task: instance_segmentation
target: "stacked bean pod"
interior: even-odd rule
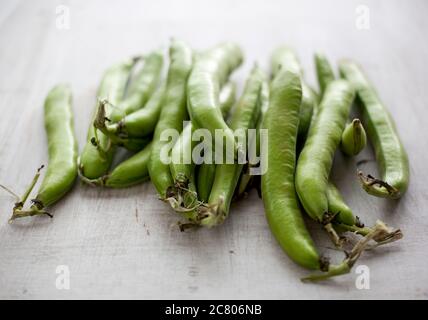
[[[399,239],[403,236],[399,229],[393,230],[380,221],[371,227],[366,227],[345,202],[341,192],[330,179],[334,155],[339,148],[347,157],[356,156],[366,145],[368,139],[372,142],[382,177],[377,178],[358,170],[358,176],[365,191],[374,196],[397,199],[405,193],[409,180],[408,159],[391,117],[359,66],[351,61],[341,61],[339,65],[341,79],[337,79],[325,55],[315,54],[319,93],[304,81],[303,70],[295,52],[287,46],[278,47],[272,54],[270,79],[256,63],[249,73],[240,98],[236,101],[236,83],[230,79],[232,74],[243,62],[243,53],[236,43],[223,43],[202,52],[196,52],[185,42],[173,39],[169,48],[167,71],[163,73],[164,55],[159,50],[114,65],[105,72],[98,90],[96,104],[83,151],[78,158],[71,106],[71,90],[65,84],[54,87],[47,96],[44,109],[49,148],[49,165],[41,186],[29,209],[24,206],[40,175],[40,168],[28,188],[15,204],[10,221],[28,216],[51,215],[45,209],[62,198],[72,187],[77,176],[88,185],[115,188],[129,187],[150,179],[159,195],[179,216],[181,230],[198,227],[212,228],[223,224],[229,214],[232,201],[242,199],[251,188],[257,188],[262,197],[268,222],[273,234],[289,257],[299,265],[320,272],[304,279],[310,282],[348,273],[364,250]],[[305,224],[305,215],[319,223],[337,247],[347,253],[344,260],[336,265],[320,254]],[[111,167],[118,147],[129,149],[130,157],[115,166]],[[359,235],[360,239],[345,251],[347,231]],[[353,103],[360,107],[362,119],[349,119]],[[251,162],[255,155],[259,162]]]

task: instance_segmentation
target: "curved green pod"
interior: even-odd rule
[[[191,153],[195,144],[191,137],[195,128],[190,122],[184,129],[176,143],[172,151],[172,158],[180,158],[184,160],[182,163],[171,163],[170,166],[175,183],[186,187],[186,183],[193,179],[195,169],[191,157]],[[198,171],[200,173],[199,178],[196,183],[198,186],[198,198],[199,196],[199,186],[201,187],[202,195],[201,200],[207,202],[214,178],[215,168],[215,164],[210,164],[202,163]],[[226,117],[236,100],[236,84],[233,82],[227,82],[221,89],[219,99],[220,104],[219,107],[224,117]],[[192,189],[197,189],[193,184]]]
[[[334,154],[339,145],[342,133],[346,123],[354,97],[354,91],[348,82],[341,80],[335,80],[328,86],[319,108],[319,111],[312,124],[305,144],[300,154],[297,165],[296,174],[296,191],[305,210],[311,218],[322,223],[326,222],[328,210],[328,201],[326,193],[330,171],[332,166]]]
[[[402,196],[407,190],[409,182],[409,163],[407,154],[397,132],[395,124],[392,118],[386,108],[381,101],[372,85],[369,82],[360,67],[356,63],[345,60],[339,63],[340,74],[349,81],[356,91],[360,108],[362,112],[364,124],[369,138],[373,145],[376,157],[381,175],[381,179],[377,179],[369,175],[364,175],[361,171],[359,174],[362,185],[365,191],[370,194],[375,196],[396,199]]]
[[[46,98],[44,105],[44,118],[48,144],[48,165],[46,173],[37,193],[36,197],[32,200],[33,204],[28,211],[22,211],[25,202],[40,175],[38,171],[35,178],[22,199],[15,206],[11,220],[27,216],[32,216],[42,214],[47,214],[44,209],[55,203],[63,197],[72,187],[77,176],[77,143],[74,131],[74,123],[72,109],[72,94],[69,85],[58,85],[51,89]]]
[[[260,156],[260,130],[262,126],[263,119],[268,109],[269,105],[269,85],[266,79],[262,84],[260,95],[260,114],[259,118],[257,122],[255,144],[256,142],[256,156]],[[249,171],[251,167],[258,166],[260,164],[248,164],[247,168],[249,172],[245,171],[242,173],[236,193],[237,198],[242,197],[253,184],[257,183],[256,187],[259,189],[260,176],[256,178],[254,175],[250,175]]]
[[[206,163],[204,162],[197,167],[197,178],[196,180],[198,196],[199,200],[205,203],[208,202],[209,195],[214,181],[215,171],[215,163]],[[236,83],[229,81],[223,87],[220,92],[219,100],[220,104],[220,108],[222,112],[224,118],[226,119],[229,113],[236,101]]]
[[[167,146],[170,142],[161,140],[162,133],[166,130],[175,130],[180,133],[183,129],[183,123],[188,117],[186,106],[187,99],[186,91],[187,81],[193,65],[193,53],[191,48],[185,43],[181,41],[173,39],[170,46],[170,62],[167,79],[166,90],[160,115],[159,120],[156,126],[154,133],[151,155],[149,163],[149,174],[151,179],[162,200],[167,200],[169,191],[174,187],[174,182],[170,171],[169,164],[165,163],[161,158],[162,149]]]
[[[208,202],[207,208],[204,212],[207,216],[201,220],[201,225],[208,227],[213,227],[222,223],[227,218],[231,201],[239,180],[244,164],[236,163],[229,164],[225,163],[223,164],[216,164],[215,175]],[[246,82],[244,91],[235,108],[230,121],[230,128],[233,130],[241,129],[247,138],[248,129],[255,129],[260,115],[260,96],[263,82],[265,81],[265,75],[259,67],[255,66],[252,70]]]
[[[243,55],[239,46],[233,43],[224,43],[213,48],[201,54],[196,60],[195,65],[190,75],[187,87],[188,99],[188,104],[187,106],[190,117],[196,127],[208,129],[211,133],[212,137],[215,137],[215,129],[221,129],[226,138],[227,144],[236,146],[234,151],[239,149],[235,142],[233,132],[226,123],[221,112],[219,99],[220,89],[226,82],[233,71],[242,64]]]
[[[297,138],[302,91],[300,77],[294,73],[282,70],[273,80],[271,86],[269,108],[263,120],[262,127],[268,130],[268,170],[262,177],[261,181],[262,197],[268,222],[272,232],[282,248],[293,261],[306,268],[317,270],[321,268],[321,261],[320,256],[306,227],[299,206],[294,184]]]

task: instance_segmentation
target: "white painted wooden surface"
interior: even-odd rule
[[[255,60],[266,66],[271,51],[277,44],[290,44],[298,51],[309,81],[315,85],[312,58],[314,50],[322,50],[334,61],[341,57],[352,57],[363,65],[395,119],[410,158],[412,180],[408,192],[400,202],[391,202],[367,196],[360,188],[355,176],[355,162],[338,155],[334,170],[334,177],[352,208],[370,225],[378,218],[403,229],[405,237],[402,241],[364,255],[359,262],[370,267],[370,290],[358,290],[355,285],[355,273],[321,284],[302,284],[298,279],[308,273],[288,260],[272,237],[265,220],[262,203],[254,192],[247,199],[233,205],[230,219],[218,229],[180,233],[175,226],[177,218],[157,197],[150,183],[124,190],[104,190],[78,185],[67,197],[53,208],[55,219],[37,218],[7,224],[13,201],[8,194],[0,193],[0,298],[285,298],[331,299],[336,298],[428,298],[428,228],[426,170],[428,161],[426,84],[428,47],[426,40],[428,5],[426,1],[364,1],[370,11],[370,30],[356,29],[356,9],[360,1],[124,1],[0,1],[0,182],[22,193],[38,165],[46,162],[47,154],[41,104],[48,89],[58,82],[69,81],[73,87],[77,137],[82,148],[101,74],[108,66],[124,57],[167,45],[171,36],[187,40],[197,49],[205,48],[224,40],[236,40],[246,52],[246,63],[234,77],[241,82]],[[58,5],[66,5],[70,10],[70,30],[58,30],[55,24],[55,10]],[[70,270],[70,290],[58,290],[55,285],[57,265],[67,265]],[[334,255],[318,226],[308,223],[323,252]],[[360,159],[374,157],[368,151]],[[372,164],[366,168],[373,172]]]

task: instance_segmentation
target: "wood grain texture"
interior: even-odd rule
[[[374,158],[370,150],[350,161],[338,154],[335,161],[333,176],[353,210],[370,225],[378,218],[403,229],[405,238],[401,241],[364,255],[358,263],[370,266],[371,290],[358,290],[355,285],[355,273],[321,284],[302,284],[299,279],[308,273],[289,260],[275,242],[266,223],[262,203],[255,193],[233,205],[230,219],[221,228],[180,233],[175,225],[177,218],[166,205],[158,201],[153,187],[148,183],[126,190],[106,190],[77,185],[65,199],[52,208],[56,218],[52,220],[41,217],[7,224],[13,200],[7,193],[0,193],[0,298],[185,298],[308,298],[312,299],[359,298],[428,298],[427,210],[428,190],[425,181],[428,158],[426,85],[428,46],[426,39],[428,28],[426,1],[364,1],[370,10],[370,30],[358,30],[355,25],[357,1],[195,1],[62,1],[4,1],[0,3],[0,151],[0,182],[21,193],[38,167],[47,160],[46,140],[43,125],[43,100],[49,89],[58,82],[70,82],[73,89],[76,133],[82,149],[95,98],[95,92],[103,71],[111,64],[125,57],[166,45],[172,36],[189,41],[195,49],[202,49],[225,40],[235,40],[241,44],[246,55],[246,63],[234,77],[241,84],[255,60],[267,68],[269,55],[276,45],[289,44],[299,53],[308,81],[315,85],[313,51],[322,50],[333,61],[343,57],[352,57],[362,64],[397,122],[397,126],[410,157],[411,183],[405,198],[395,202],[369,197],[360,188],[355,175],[356,160]],[[55,28],[55,7],[61,4],[70,7],[71,27],[68,31]],[[58,290],[55,285],[57,265],[68,265],[70,270],[70,290]],[[335,256],[318,226],[308,222],[322,252]],[[370,163],[364,169],[376,174],[374,164]]]

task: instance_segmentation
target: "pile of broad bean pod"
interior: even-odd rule
[[[29,187],[15,204],[10,221],[27,216],[50,215],[46,209],[62,198],[73,186],[77,176],[85,183],[95,186],[116,188],[129,187],[150,179],[162,200],[181,216],[179,224],[181,230],[193,227],[215,227],[223,223],[228,216],[231,202],[242,197],[250,188],[257,188],[261,193],[270,228],[281,246],[291,259],[303,267],[320,271],[302,280],[313,281],[347,273],[364,250],[400,239],[402,235],[401,230],[388,228],[381,220],[371,227],[365,226],[344,201],[339,190],[330,179],[334,154],[338,148],[348,157],[356,156],[366,145],[367,138],[372,143],[379,167],[380,179],[358,171],[358,177],[364,190],[373,196],[396,199],[405,193],[409,180],[408,158],[397,134],[393,120],[359,66],[351,61],[339,61],[339,80],[324,55],[315,54],[315,62],[319,88],[318,93],[305,82],[301,66],[293,50],[287,47],[279,47],[272,53],[270,77],[256,64],[248,76],[241,96],[235,104],[236,86],[229,76],[242,64],[243,54],[239,46],[233,43],[224,43],[197,54],[183,41],[171,40],[167,73],[163,76],[164,54],[156,50],[141,57],[126,60],[111,67],[105,72],[98,89],[96,106],[83,150],[79,157],[74,131],[71,89],[66,85],[58,85],[49,92],[44,107],[49,156],[49,164],[38,192],[28,208],[24,206],[40,175],[40,168]],[[305,213],[322,226],[336,246],[347,254],[340,264],[330,264],[328,259],[320,255],[305,225],[303,217]],[[251,140],[257,153],[266,152],[266,172],[260,175],[251,174],[255,164],[236,161],[239,156],[248,158],[248,151],[241,141],[249,142],[249,135],[237,140],[236,131],[244,132],[253,128],[257,135]],[[227,157],[229,151],[206,138],[198,146],[192,138],[199,129],[206,129],[214,138],[216,130],[222,130],[224,145],[232,146],[232,163],[216,162],[220,147]],[[126,148],[132,152],[130,157],[112,169],[112,164],[117,148]],[[349,119],[353,103],[359,108],[362,119]],[[171,158],[181,160],[165,163],[162,154],[169,145]],[[350,244],[347,233],[359,235],[350,249],[343,249]],[[164,139],[169,129],[180,133],[176,138]],[[196,150],[203,161],[195,161],[192,155]],[[267,133],[266,145],[260,138],[262,130]],[[215,152],[209,152],[200,145],[213,146]]]

